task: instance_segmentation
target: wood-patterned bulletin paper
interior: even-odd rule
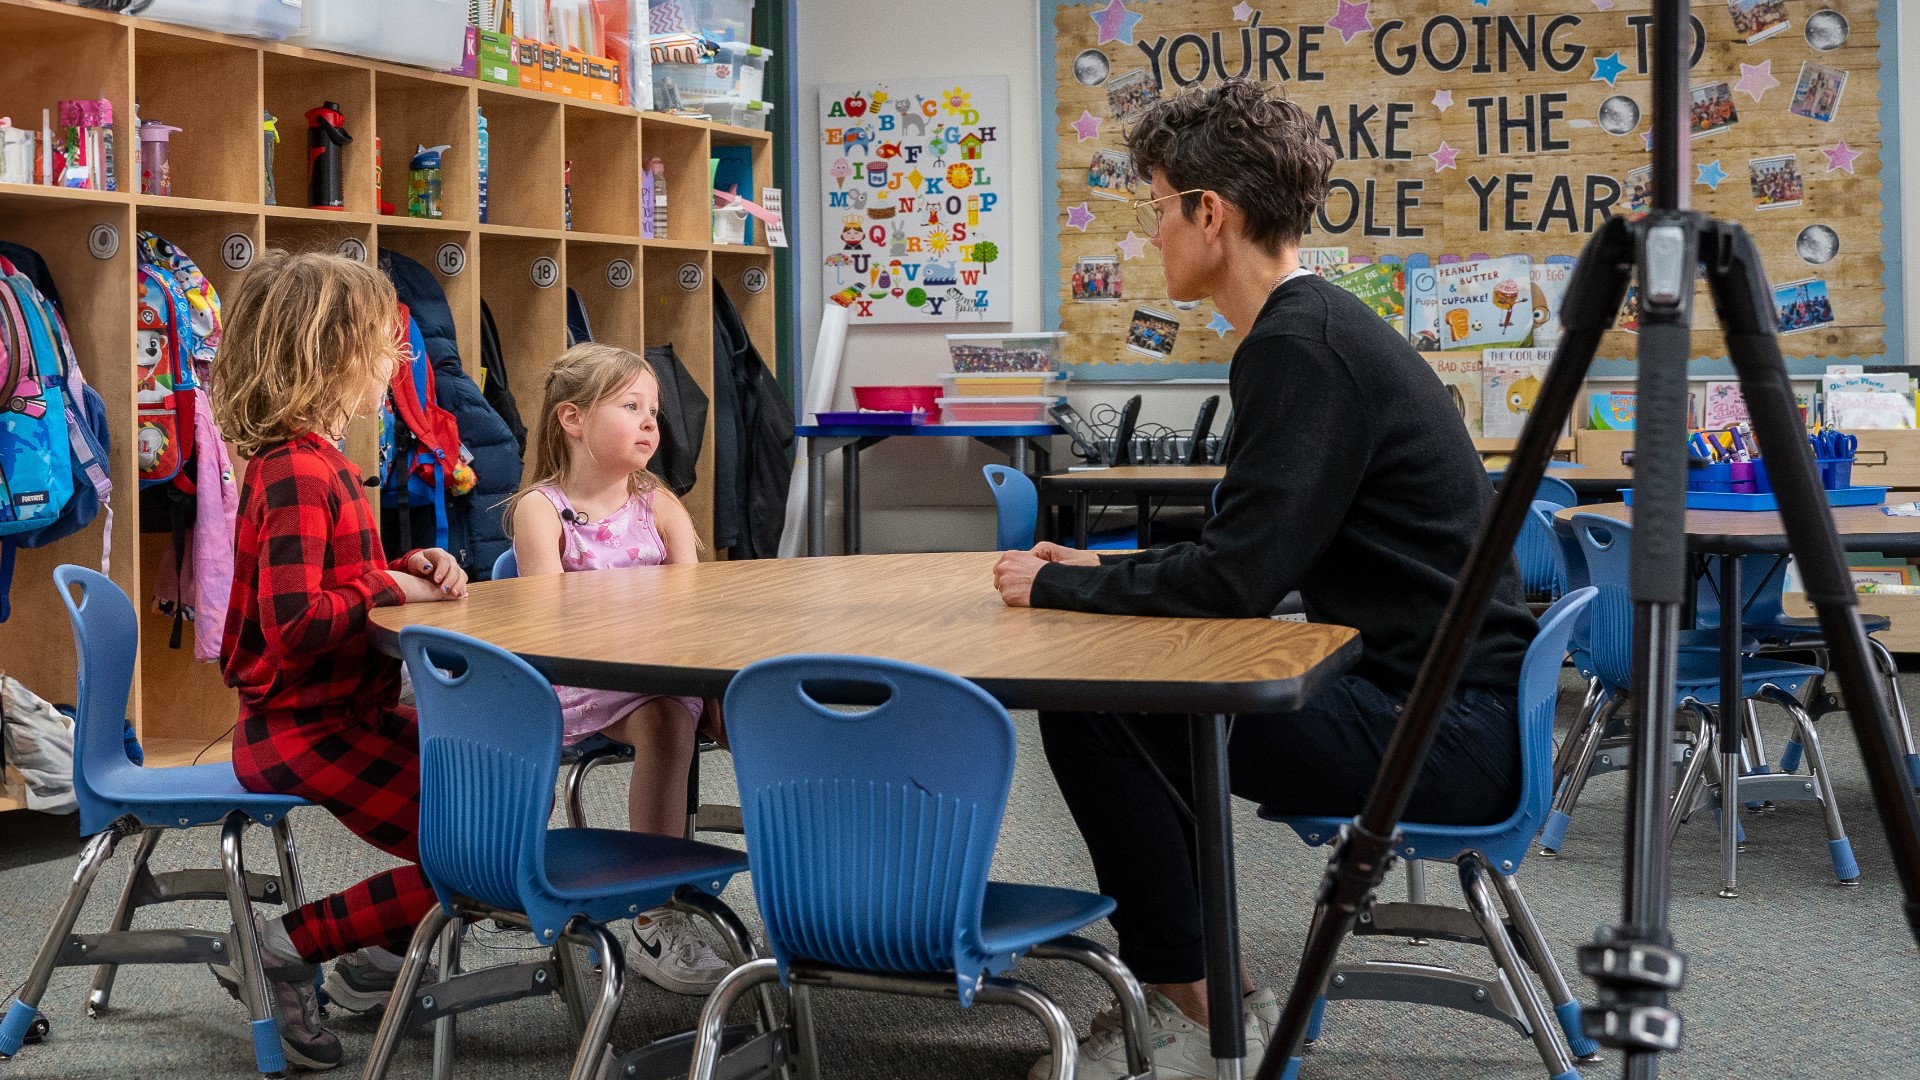
[[[1649,0],[1266,0],[1100,0],[1096,4],[1054,0],[1042,19],[1051,32],[1052,160],[1057,163],[1058,327],[1068,331],[1067,358],[1079,364],[1220,364],[1230,359],[1238,337],[1210,303],[1185,311],[1168,301],[1159,259],[1125,201],[1146,192],[1124,153],[1123,125],[1147,102],[1185,86],[1245,74],[1280,85],[1315,117],[1320,136],[1337,152],[1332,189],[1303,246],[1345,249],[1351,263],[1525,255],[1539,268],[1552,256],[1575,256],[1600,221],[1644,205],[1651,83]],[[1759,242],[1780,309],[1783,351],[1790,358],[1877,357],[1884,353],[1880,26],[1875,0],[1694,0],[1697,54],[1690,80],[1690,190],[1694,208],[1745,224]],[[1717,358],[1726,352],[1702,289],[1695,354]],[[1601,357],[1632,357],[1634,338],[1618,329],[1603,340]]]
[[[825,85],[821,91],[821,184],[823,244],[819,255],[827,294],[846,293],[854,324],[1008,322],[1012,318],[1006,297],[1009,205],[1008,120],[1009,80],[1002,75],[928,78]]]

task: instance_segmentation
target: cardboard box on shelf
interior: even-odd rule
[[[481,81],[508,86],[519,86],[519,66],[515,61],[515,52],[513,40],[505,35],[488,31],[479,31],[477,35],[477,76]]]

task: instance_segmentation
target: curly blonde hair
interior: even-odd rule
[[[249,459],[268,446],[312,431],[337,437],[351,419],[375,409],[398,360],[397,299],[391,283],[377,269],[339,255],[271,250],[260,256],[225,300],[223,335],[213,364],[209,391],[214,419],[234,452]]]

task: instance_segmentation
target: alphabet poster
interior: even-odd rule
[[[1179,305],[1168,299],[1160,258],[1127,202],[1148,191],[1126,154],[1124,129],[1151,101],[1242,74],[1286,89],[1336,156],[1328,197],[1301,244],[1329,278],[1382,262],[1406,267],[1407,335],[1424,349],[1553,345],[1568,264],[1607,217],[1643,213],[1649,200],[1652,18],[1649,0],[1048,0],[1042,6],[1045,182],[1051,201],[1049,327],[1069,331],[1065,356],[1082,378],[1217,374],[1238,345],[1239,333],[1210,303]],[[1757,239],[1776,298],[1783,351],[1796,370],[1817,371],[1831,357],[1867,362],[1899,349],[1898,261],[1899,193],[1881,136],[1898,122],[1891,0],[1693,0],[1695,51],[1687,88],[1688,188],[1693,208],[1740,223]],[[1455,310],[1460,334],[1434,333],[1433,269],[1519,260],[1499,279],[1532,294],[1534,327],[1496,290],[1486,311]],[[1695,356],[1724,357],[1724,342],[1703,285],[1696,304]],[[1627,310],[1599,347],[1601,359],[1633,356],[1635,316]],[[1140,326],[1154,331],[1142,349]]]
[[[821,92],[822,246],[820,250],[825,291],[848,302],[854,325],[886,323],[941,324],[1009,321],[1007,252],[1009,211],[1008,78],[1000,74],[825,85]]]

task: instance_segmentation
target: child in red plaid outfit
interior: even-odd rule
[[[331,811],[348,829],[405,864],[269,921],[257,915],[283,1043],[290,1059],[313,1070],[336,1067],[342,1058],[339,1040],[319,1023],[313,988],[314,965],[352,953],[339,1004],[356,1009],[384,1002],[399,964],[389,950],[403,946],[435,899],[418,863],[419,753],[415,713],[399,703],[400,663],[373,650],[364,631],[373,607],[462,598],[468,580],[452,555],[441,549],[415,550],[390,563],[382,560],[375,513],[363,493],[360,472],[337,448],[350,419],[375,413],[398,361],[397,301],[390,283],[376,269],[333,255],[269,253],[254,264],[226,305],[226,332],[214,364],[211,395],[215,418],[236,453],[247,459],[235,545],[235,573],[222,649],[223,675],[241,696],[232,765],[249,790],[300,795]],[[238,976],[233,969],[217,964],[213,971],[237,998]]]

